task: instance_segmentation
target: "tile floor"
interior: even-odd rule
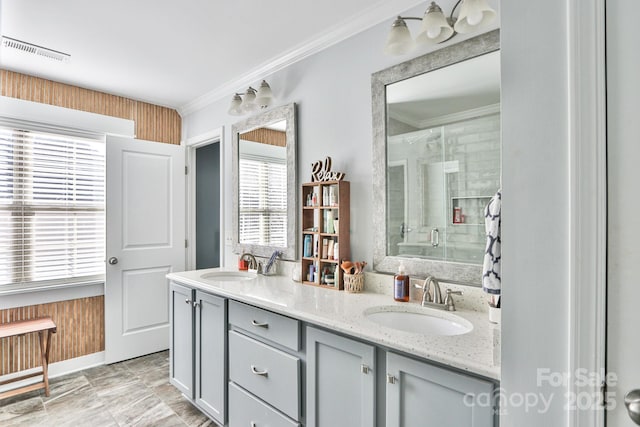
[[[50,380],[50,397],[45,397],[43,389],[0,401],[0,426],[38,426],[55,427],[70,426],[74,427],[131,426],[207,426],[216,427],[216,425],[188,402],[175,387],[169,384],[169,353],[166,351],[110,365],[100,366]]]

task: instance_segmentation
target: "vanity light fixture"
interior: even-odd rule
[[[458,33],[465,34],[475,31],[489,24],[495,19],[496,13],[488,4],[486,0],[458,0],[451,11],[449,18],[446,18],[442,10],[433,0],[422,18],[416,17],[406,17],[398,16],[392,25],[384,50],[385,54],[392,55],[402,55],[412,50],[416,44],[423,45],[437,44],[449,40]],[[414,41],[406,24],[406,20],[418,20],[422,21],[420,32]],[[459,13],[457,17],[452,16],[459,5],[461,5]]]
[[[268,83],[264,79],[257,90],[250,86],[244,93],[235,93],[232,99],[228,112],[229,114],[238,116],[250,113],[259,109],[265,109],[271,105],[273,98],[272,91]]]

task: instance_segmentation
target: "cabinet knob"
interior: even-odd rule
[[[185,303],[187,304],[191,304],[191,300],[187,299],[185,299]]]
[[[118,258],[116,257],[111,257],[108,259],[108,263],[111,265],[116,265],[118,262]]]
[[[257,427],[257,424],[253,421],[250,422],[250,427]]]
[[[391,384],[395,384],[397,381],[397,380],[393,375],[387,374],[386,377],[387,383]]]
[[[256,320],[252,320],[251,322],[252,326],[259,327],[263,328],[268,329],[268,323],[257,322]]]
[[[636,389],[627,393],[624,398],[624,402],[628,412],[629,417],[638,425],[640,425],[640,389]]]
[[[268,370],[258,370],[255,365],[251,365],[251,371],[253,374],[261,376],[268,377]]]
[[[365,364],[361,364],[361,373],[366,374],[368,374],[370,370],[369,366]]]

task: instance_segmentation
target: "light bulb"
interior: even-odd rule
[[[490,24],[495,19],[496,13],[488,4],[486,0],[464,0],[461,5],[460,13],[454,27],[457,32],[463,34],[475,31]]]
[[[422,31],[416,39],[416,43],[423,45],[428,45],[440,43],[449,39],[453,34],[453,30],[447,21],[440,7],[434,2],[432,2],[422,19]]]
[[[434,39],[438,37],[441,33],[442,31],[440,27],[432,27],[427,30],[427,36],[432,39]]]
[[[412,38],[404,20],[399,15],[394,22],[388,36],[386,44],[383,52],[388,55],[399,55],[407,53],[414,48],[415,43]]]
[[[231,102],[230,105],[228,112],[231,115],[241,115],[242,113],[241,104],[242,106],[242,99],[239,94],[235,93],[233,97]]]
[[[480,10],[476,10],[471,14],[467,16],[467,23],[471,26],[475,26],[479,24],[482,21],[483,17],[483,12]]]
[[[256,96],[256,90],[251,87],[249,87],[245,93],[245,97],[243,101],[242,108],[244,112],[251,112],[256,110],[257,106],[255,102]]]
[[[267,108],[271,104],[272,100],[272,91],[270,87],[267,82],[263,80],[257,92],[255,101],[258,106],[262,109]]]

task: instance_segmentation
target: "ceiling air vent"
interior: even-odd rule
[[[70,61],[70,55],[62,52],[57,51],[47,48],[22,41],[8,37],[2,35],[2,45],[3,47],[15,49],[27,53],[44,57],[53,60],[66,63]]]

